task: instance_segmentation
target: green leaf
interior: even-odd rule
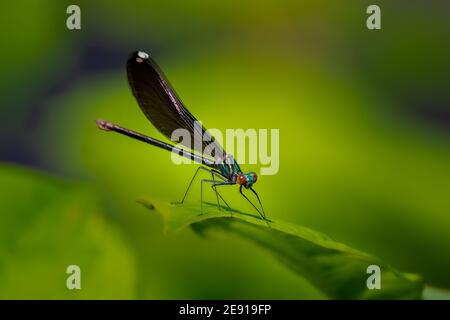
[[[162,214],[165,223],[165,231],[169,233],[190,225],[194,231],[203,236],[217,236],[231,234],[253,242],[269,252],[282,263],[300,276],[306,279],[330,298],[339,299],[420,299],[423,288],[423,282],[420,276],[413,274],[401,273],[375,257],[337,242],[318,232],[310,229],[285,222],[271,220],[268,224],[258,217],[242,212],[223,208],[220,211],[216,205],[207,203],[203,204],[203,214],[198,206],[176,205],[164,204],[140,199],[139,202],[151,209],[155,209]],[[381,289],[368,290],[367,285],[367,268],[371,265],[378,265],[381,270]]]
[[[67,182],[41,173],[10,165],[0,164],[0,244],[0,299],[96,299],[121,298],[125,299],[134,297],[134,269],[133,258],[114,226],[105,218],[95,192],[86,186]],[[67,275],[66,270],[69,265],[78,265],[81,270],[81,290],[69,290],[66,286]]]
[[[437,288],[430,286],[425,286],[424,290],[423,291],[423,299],[426,300],[450,300],[450,291],[445,289]]]

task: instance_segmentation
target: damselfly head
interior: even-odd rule
[[[246,187],[249,188],[257,181],[257,174],[254,172],[250,172],[245,174],[247,182],[247,183]]]
[[[250,172],[246,174],[251,178],[253,184],[254,183],[256,182],[258,178],[256,173],[254,172]]]

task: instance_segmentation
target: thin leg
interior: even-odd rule
[[[218,182],[220,183],[215,183],[211,186],[212,188],[215,192],[217,197],[221,197],[220,198],[228,208],[228,209],[232,209],[220,194],[217,190],[217,186],[223,185],[223,183]],[[218,176],[222,181],[227,182],[229,181],[227,180],[216,172],[212,170],[211,171],[211,172],[213,180],[217,180],[215,178],[215,176]],[[219,201],[217,198],[217,201],[219,206],[219,210],[221,210]],[[227,184],[229,183],[225,183]]]
[[[219,195],[217,190],[216,189],[214,184],[211,186],[214,191],[216,195],[217,203],[219,210],[220,212],[221,210],[219,199]],[[214,174],[215,173],[211,172],[212,180],[215,181]]]
[[[195,173],[191,179],[187,188],[181,201],[174,203],[183,204],[185,199],[186,198],[189,191],[196,176],[200,170],[203,170],[211,173],[214,172],[215,174],[223,179],[225,179],[222,177],[216,172],[212,170],[210,170],[200,166],[201,167],[198,167]]]
[[[195,173],[191,179],[189,183],[188,188],[187,188],[181,201],[177,202],[174,203],[183,204],[186,197],[195,178],[199,171],[202,167],[198,167]]]
[[[231,210],[231,208],[228,204],[220,194],[217,190],[218,185],[219,186],[229,185],[233,185],[236,184],[232,182],[227,180],[222,181],[224,182],[219,182],[214,184],[211,186],[217,193],[220,198],[225,204],[228,208],[229,209]]]
[[[228,205],[220,195],[215,189],[215,187],[223,185],[231,185],[235,183],[231,182],[232,181],[217,182],[217,180],[212,180],[204,179],[202,180],[201,181],[201,212],[203,215],[203,183],[206,182],[213,183],[212,188],[216,191],[216,195],[218,194],[220,197],[229,208],[229,206]],[[219,206],[220,208],[220,203]]]
[[[256,195],[256,196],[260,205],[260,207],[261,207],[264,218],[265,219],[266,219],[266,215],[261,201],[259,196],[256,191],[252,188],[249,189]]]
[[[240,194],[252,205],[259,214],[261,217],[268,225],[270,228],[270,226],[265,217],[266,216],[262,214],[262,213],[250,200],[242,191],[242,186],[243,188],[242,184],[239,189]]]
[[[201,206],[201,214],[203,214],[203,183],[205,182],[209,182],[216,183],[216,181],[214,180],[202,179],[201,182],[201,202],[200,200]]]

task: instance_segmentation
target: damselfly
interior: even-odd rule
[[[186,108],[161,70],[146,52],[139,51],[131,54],[127,62],[127,69],[128,81],[134,96],[144,114],[163,135],[170,139],[174,130],[184,128],[193,136],[201,137],[202,144],[180,143],[184,146],[192,150],[190,151],[144,135],[104,120],[97,120],[96,122],[99,128],[108,131],[113,131],[158,147],[188,158],[201,165],[197,169],[188,186],[180,203],[184,202],[195,178],[201,169],[211,174],[212,179],[201,179],[201,207],[203,211],[203,183],[210,183],[215,193],[219,209],[221,208],[219,198],[229,208],[228,204],[217,190],[218,186],[239,185],[239,192],[256,210],[263,220],[267,219],[260,199],[253,186],[257,179],[256,172],[243,173],[238,164],[207,131]],[[245,188],[249,190],[257,197],[260,209],[244,194]],[[214,151],[209,154],[205,153],[206,148]]]

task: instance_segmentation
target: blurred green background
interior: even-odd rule
[[[444,1],[376,1],[382,12],[382,30],[371,31],[366,28],[366,8],[372,1],[235,1],[77,1],[82,13],[82,30],[69,32],[66,27],[66,8],[72,1],[28,1],[2,2],[0,13],[1,56],[0,213],[0,298],[124,298],[128,299],[267,298],[306,299],[325,298],[320,292],[257,247],[235,238],[203,240],[188,229],[169,236],[163,234],[161,218],[134,202],[140,195],[168,202],[179,199],[195,169],[191,166],[174,166],[170,160],[170,154],[118,136],[98,131],[93,120],[101,117],[161,139],[160,135],[143,115],[129,91],[124,65],[129,53],[137,49],[148,51],[163,69],[187,107],[209,128],[271,128],[280,128],[280,169],[277,175],[260,177],[256,187],[270,217],[311,227],[352,246],[374,254],[403,271],[422,274],[427,284],[450,290],[450,41],[449,4]],[[82,269],[82,291],[70,291],[65,288],[65,267],[77,263]],[[234,188],[225,192],[237,208],[247,209]],[[193,192],[189,201],[198,201],[198,193]]]

